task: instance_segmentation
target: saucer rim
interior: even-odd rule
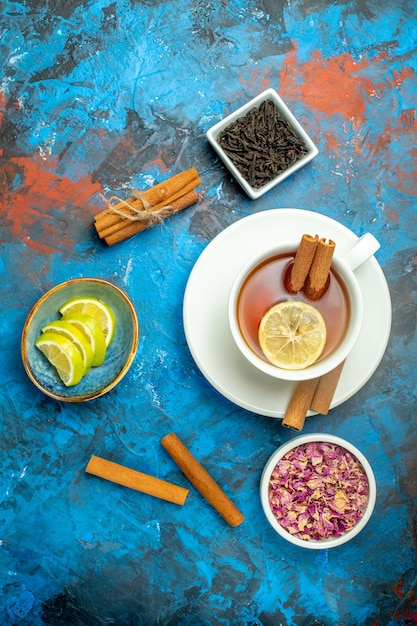
[[[342,223],[317,211],[293,208],[277,208],[260,212],[241,218],[220,232],[206,247],[197,259],[190,273],[185,289],[183,303],[183,324],[186,341],[191,354],[198,368],[206,380],[224,397],[236,405],[253,413],[275,418],[283,418],[286,405],[278,409],[273,409],[253,400],[254,391],[250,400],[226,386],[222,376],[207,367],[207,361],[196,343],[196,325],[190,312],[196,288],[204,284],[207,289],[204,273],[213,268],[208,266],[212,254],[219,256],[219,251],[226,249],[229,256],[228,263],[222,264],[222,281],[232,283],[232,272],[240,271],[229,266],[230,256],[233,247],[246,257],[240,260],[240,266],[252,255],[257,253],[244,241],[236,242],[236,237],[242,229],[247,236],[255,227],[271,230],[271,224],[278,233],[284,228],[284,220],[288,223],[286,230],[292,229],[291,234],[285,233],[286,237],[297,237],[302,232],[328,225],[327,237],[338,235],[341,248],[352,245],[360,238]],[[390,292],[382,269],[373,255],[358,271],[358,280],[362,289],[363,273],[372,275],[372,284],[380,289],[378,307],[378,345],[366,352],[370,361],[365,372],[358,381],[353,375],[347,390],[341,392],[341,382],[346,380],[350,357],[348,358],[332,403],[330,409],[335,408],[350,398],[364,386],[375,372],[384,355],[390,335],[392,318]],[[262,373],[263,378],[262,383],[267,384],[266,379],[274,380],[288,395],[295,386],[294,381],[278,381]],[[211,316],[223,308],[227,311],[227,304],[218,299],[216,307],[211,307]],[[238,367],[243,368],[244,358],[236,348],[239,358]],[[209,304],[217,300],[205,291]],[[353,351],[357,353],[362,337],[362,332]],[[254,378],[259,373],[253,366],[247,364],[253,371]],[[226,320],[222,320],[226,326],[232,343],[231,333]],[[238,374],[242,381],[238,384],[244,384],[243,371]],[[294,228],[292,221],[296,221],[303,226]],[[315,415],[315,411],[308,411],[307,416]],[[228,266],[230,277],[225,276]],[[249,395],[246,389],[244,396]]]

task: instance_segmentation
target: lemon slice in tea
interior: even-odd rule
[[[314,307],[304,302],[291,301],[280,303],[269,309],[260,322],[258,338],[261,349],[267,359],[275,366],[289,370],[300,370],[312,365],[321,355],[326,342],[326,325],[321,313]]]
[[[94,297],[88,296],[81,296],[72,298],[63,304],[60,309],[60,314],[65,315],[73,312],[88,315],[97,321],[101,328],[105,336],[106,342],[106,347],[108,347],[112,340],[116,329],[116,318],[111,308],[104,302]]]
[[[85,373],[84,362],[82,356],[71,340],[59,334],[50,332],[45,332],[36,339],[35,344],[48,360],[56,369],[59,376],[64,384],[68,387],[78,384]]]

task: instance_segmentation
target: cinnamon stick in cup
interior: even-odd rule
[[[93,455],[86,467],[86,472],[118,484],[179,505],[183,505],[189,493],[188,489],[173,484],[128,468],[97,456]]]
[[[295,293],[302,289],[309,273],[317,247],[319,239],[317,234],[313,237],[305,233],[302,237],[294,259],[289,278],[288,285],[289,290]]]
[[[335,242],[329,239],[327,244],[325,238],[321,238],[318,242],[316,250],[304,287],[304,292],[307,297],[312,300],[318,300],[324,293],[326,289],[335,247]]]
[[[161,444],[170,455],[183,472],[188,479],[194,486],[230,525],[236,527],[244,521],[244,516],[237,508],[220,487],[174,433],[170,433],[161,439]]]
[[[297,431],[301,431],[304,425],[305,419],[319,381],[319,378],[315,378],[298,382],[292,396],[284,416],[282,423],[283,426]]]

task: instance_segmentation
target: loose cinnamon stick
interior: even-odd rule
[[[146,229],[148,226],[147,222],[124,220],[122,219],[119,223],[116,228],[111,228],[104,231],[100,231],[99,235],[110,247],[128,238],[133,236]],[[187,208],[198,201],[198,195],[193,189],[187,193],[173,201],[171,201],[169,206],[173,207],[175,213],[179,212]],[[157,204],[154,209],[157,210],[158,206]]]
[[[310,406],[311,409],[323,415],[327,415],[339,380],[342,372],[345,361],[344,360],[341,364],[328,373],[320,377],[319,381]]]
[[[235,527],[242,523],[244,519],[243,515],[236,507],[224,492],[204,468],[189,451],[174,433],[170,433],[161,439],[161,443],[186,476],[195,487],[217,511],[230,525]]]
[[[317,386],[320,378],[318,378],[298,382],[292,396],[284,416],[282,423],[283,426],[297,431],[301,431],[304,425],[305,419]]]
[[[289,290],[295,293],[302,289],[307,278],[317,247],[319,239],[317,234],[313,237],[305,233],[302,237],[294,259],[289,279]]]
[[[183,505],[190,491],[184,488],[123,466],[96,456],[92,456],[84,471],[110,481],[136,490],[147,494],[179,505]]]
[[[324,293],[326,289],[333,255],[335,247],[335,242],[331,240],[327,243],[325,238],[321,238],[318,243],[316,251],[304,287],[304,292],[307,297],[312,300],[318,300]]]

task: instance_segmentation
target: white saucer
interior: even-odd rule
[[[185,335],[191,354],[203,375],[219,393],[237,405],[254,413],[282,419],[296,384],[278,380],[260,372],[244,359],[234,342],[229,328],[227,310],[229,292],[234,278],[244,263],[264,248],[282,240],[298,239],[306,232],[335,240],[339,254],[343,255],[359,238],[341,223],[321,214],[298,209],[276,209],[258,213],[241,219],[221,232],[204,250],[193,267],[185,291],[183,307],[183,319]],[[331,407],[336,407],[354,395],[370,378],[380,363],[387,345],[391,328],[391,303],[389,291],[383,271],[373,256],[355,272],[362,290],[364,302],[364,317],[362,329],[356,345],[346,361]]]

